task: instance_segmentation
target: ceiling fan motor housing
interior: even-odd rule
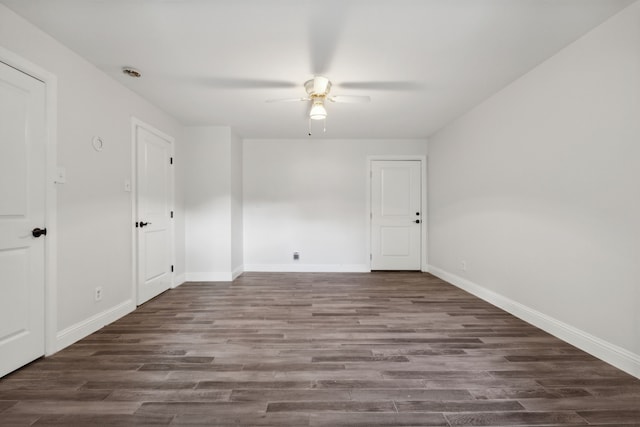
[[[329,93],[331,88],[331,83],[328,78],[321,76],[315,76],[314,78],[305,82],[304,86],[307,93],[311,98],[322,98],[326,97]]]

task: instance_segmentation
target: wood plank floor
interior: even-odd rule
[[[127,316],[57,354],[38,361],[0,380],[0,425],[111,426],[155,425],[340,426],[640,426],[640,381],[486,303],[430,275],[419,273],[328,274],[246,273],[233,283],[189,283],[158,297]]]

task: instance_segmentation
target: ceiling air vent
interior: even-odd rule
[[[130,67],[123,67],[122,72],[123,70],[123,73],[131,77],[137,78],[141,77],[141,72],[138,70],[134,68]]]

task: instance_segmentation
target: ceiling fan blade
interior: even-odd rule
[[[332,102],[341,103],[369,103],[372,99],[368,96],[354,96],[345,95],[341,96],[337,96],[329,97],[327,99]]]
[[[346,21],[348,5],[344,0],[326,0],[311,3],[309,19],[309,43],[311,72],[315,75],[323,75],[328,73]]]
[[[278,99],[268,99],[264,101],[268,103],[287,102],[309,101],[312,99],[308,98],[280,98]]]
[[[356,81],[354,82],[343,82],[338,85],[340,88],[351,89],[376,90],[401,91],[406,91],[419,90],[423,88],[423,85],[417,82],[409,81]]]
[[[258,79],[223,77],[210,77],[208,78],[203,78],[202,80],[204,84],[210,87],[224,89],[256,89],[289,88],[299,87],[299,83],[280,80]]]

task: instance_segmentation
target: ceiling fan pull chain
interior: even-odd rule
[[[308,121],[308,135],[311,136],[312,134],[311,122],[311,118],[309,118]]]

